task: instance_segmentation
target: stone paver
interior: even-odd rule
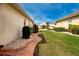
[[[5,55],[18,56],[33,56],[34,51],[36,44],[40,42],[41,40],[40,36],[39,38],[38,36],[38,32],[37,34],[33,34],[31,39],[28,44],[27,42],[26,44],[23,48],[19,49],[0,49],[0,55]],[[29,40],[29,39],[28,38],[28,40]]]
[[[2,49],[18,49],[22,48],[28,43],[33,40],[32,36],[34,35],[32,34],[29,39],[21,39],[23,38],[15,40],[4,46]]]

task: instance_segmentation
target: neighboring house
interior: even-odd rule
[[[67,30],[69,26],[69,24],[79,25],[79,12],[75,12],[77,13],[74,13],[70,15],[66,16],[63,18],[57,21],[56,20],[55,27],[65,27]]]
[[[21,39],[22,35],[22,28],[24,25],[24,19],[26,19],[26,24],[31,27],[32,27],[34,23],[29,15],[24,11],[20,5],[21,4],[11,3],[13,4],[9,3],[11,4],[2,3],[1,5],[0,3],[0,45],[5,45],[9,43],[14,40],[19,39]]]
[[[37,27],[42,28],[43,25],[46,26],[48,25],[46,23],[42,23]]]
[[[55,25],[53,24],[49,24],[49,28],[52,29],[53,29]]]
[[[39,28],[42,28],[43,25],[46,26],[48,25],[45,23],[43,23],[39,25]],[[49,28],[52,29],[54,29],[52,28],[56,25],[52,24],[49,24]]]

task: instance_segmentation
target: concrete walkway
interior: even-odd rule
[[[72,36],[75,36],[79,37],[79,35],[70,33],[71,32],[61,32]]]
[[[23,42],[20,41],[22,43],[24,44],[22,45],[25,45],[21,48],[15,48],[17,49],[11,48],[11,44],[9,47],[9,45],[1,49],[0,50],[0,55],[8,56],[6,55],[15,56],[33,56],[34,51],[36,44],[40,42],[41,40],[42,39],[38,36],[38,32],[37,34],[32,34],[31,38],[27,40],[30,40],[28,41],[27,42],[26,40],[26,44],[23,43],[24,41],[25,43],[25,39]],[[14,45],[16,44],[11,43]],[[6,48],[7,47],[9,48]]]
[[[72,36],[76,36],[79,37],[79,35],[70,33],[71,32],[58,32],[60,33],[64,33]],[[54,31],[52,30],[52,32],[56,32]]]

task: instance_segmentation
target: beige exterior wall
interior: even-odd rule
[[[24,18],[25,18],[21,13],[11,6],[7,4],[0,4],[0,45],[5,45],[12,41],[17,39],[21,39],[22,35],[22,29],[24,22]],[[28,20],[28,19],[27,18],[27,20]]]
[[[55,27],[66,27],[64,28],[68,29],[68,25],[71,24],[79,25],[79,17],[76,17],[63,21],[56,23]],[[68,21],[71,20],[71,22]]]
[[[54,26],[57,27],[65,27],[67,30],[68,26],[68,21],[61,21],[63,22],[59,22]]]
[[[72,24],[79,25],[79,17],[75,18],[72,20]]]
[[[33,22],[29,20],[27,20],[26,25],[30,27],[33,27]]]
[[[29,20],[29,26],[32,27],[33,27],[33,23]]]

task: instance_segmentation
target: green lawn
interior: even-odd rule
[[[41,32],[42,32],[44,36],[47,43],[40,43],[39,46],[39,55],[44,56],[70,56],[77,55],[75,56],[79,55],[79,37],[73,36],[66,34],[63,33],[50,31],[46,30],[42,30]]]

